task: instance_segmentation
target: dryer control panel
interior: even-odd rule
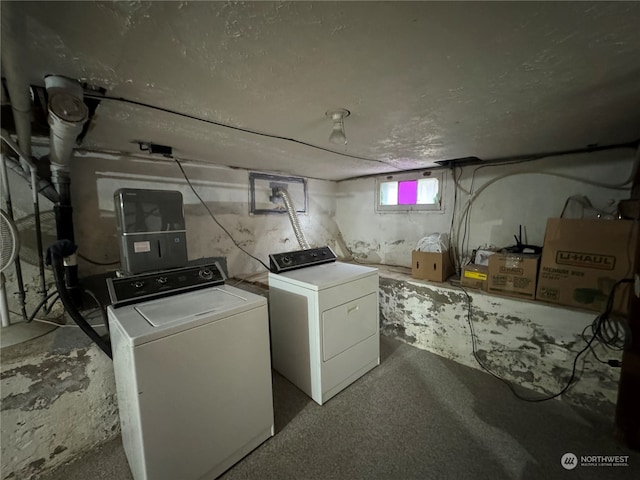
[[[270,270],[274,273],[279,273],[291,270],[312,266],[326,263],[335,262],[337,257],[329,246],[315,248],[274,254],[269,254],[270,262]]]
[[[194,290],[224,284],[225,276],[218,263],[194,266],[143,274],[107,279],[109,294],[114,308]]]

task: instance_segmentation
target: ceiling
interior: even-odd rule
[[[2,12],[27,34],[18,47],[30,84],[44,86],[44,75],[60,74],[106,90],[106,96],[122,98],[218,123],[291,140],[258,135],[122,101],[101,100],[81,148],[140,153],[137,139],[172,146],[177,157],[237,167],[335,180],[364,175],[434,166],[433,162],[473,156],[488,160],[630,142],[640,137],[640,2],[371,2],[238,2],[1,2]],[[332,123],[324,112],[338,106],[352,111],[345,123],[347,146],[329,143]]]

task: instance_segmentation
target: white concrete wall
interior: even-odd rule
[[[177,164],[171,160],[144,159],[86,152],[77,153],[72,161],[72,193],[76,239],[80,252],[91,259],[104,262],[119,259],[114,211],[113,192],[120,188],[143,188],[177,190],[183,193],[187,232],[187,244],[189,261],[204,257],[226,256],[230,276],[241,276],[264,271],[264,267],[238,249],[220,227],[216,225],[183,178]],[[249,173],[245,170],[199,164],[183,161],[183,166],[191,182],[218,220],[244,249],[268,264],[268,253],[300,249],[287,215],[249,215]],[[308,208],[306,214],[299,214],[300,222],[311,245],[330,245],[338,254],[342,253],[335,239],[339,237],[334,217],[336,213],[336,186],[334,182],[308,179]],[[98,270],[80,259],[80,273],[84,274]]]
[[[587,154],[552,157],[513,165],[500,165],[480,168],[474,176],[477,165],[464,168],[459,183],[464,189],[476,194],[472,204],[467,239],[469,250],[488,244],[502,247],[514,244],[519,224],[523,225],[525,243],[542,245],[547,218],[560,216],[566,199],[573,195],[586,195],[594,206],[603,209],[610,209],[612,204],[629,196],[628,190],[607,189],[560,176],[572,176],[592,182],[615,184],[623,183],[629,176],[635,153],[633,149],[618,149]],[[356,257],[370,261],[405,266],[411,266],[411,251],[421,237],[434,232],[449,233],[454,212],[454,196],[455,188],[451,171],[445,173],[442,212],[375,213],[375,177],[338,182],[337,222],[347,245]],[[453,225],[461,244],[464,228],[459,229],[465,204],[471,196],[459,189]],[[567,213],[580,215],[580,210],[573,205]]]

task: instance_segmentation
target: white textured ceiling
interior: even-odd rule
[[[102,100],[82,147],[91,149],[139,152],[135,139],[173,146],[176,156],[233,166],[330,179],[431,166],[436,161],[473,156],[486,160],[628,142],[640,137],[640,2],[445,2],[306,2],[284,3],[258,2],[234,3],[212,2],[21,2],[13,5],[16,21],[24,22],[26,40],[20,47],[31,84],[42,85],[45,74],[65,75],[106,89],[108,94],[243,128],[289,138],[371,160],[354,159],[284,140],[263,137],[120,102]],[[338,106],[352,111],[346,122],[347,149],[327,142],[332,126],[324,112]],[[3,14],[9,2],[2,1]]]

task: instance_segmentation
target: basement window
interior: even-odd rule
[[[376,178],[376,211],[381,212],[438,211],[442,210],[442,172],[422,171],[396,175],[389,175]]]

